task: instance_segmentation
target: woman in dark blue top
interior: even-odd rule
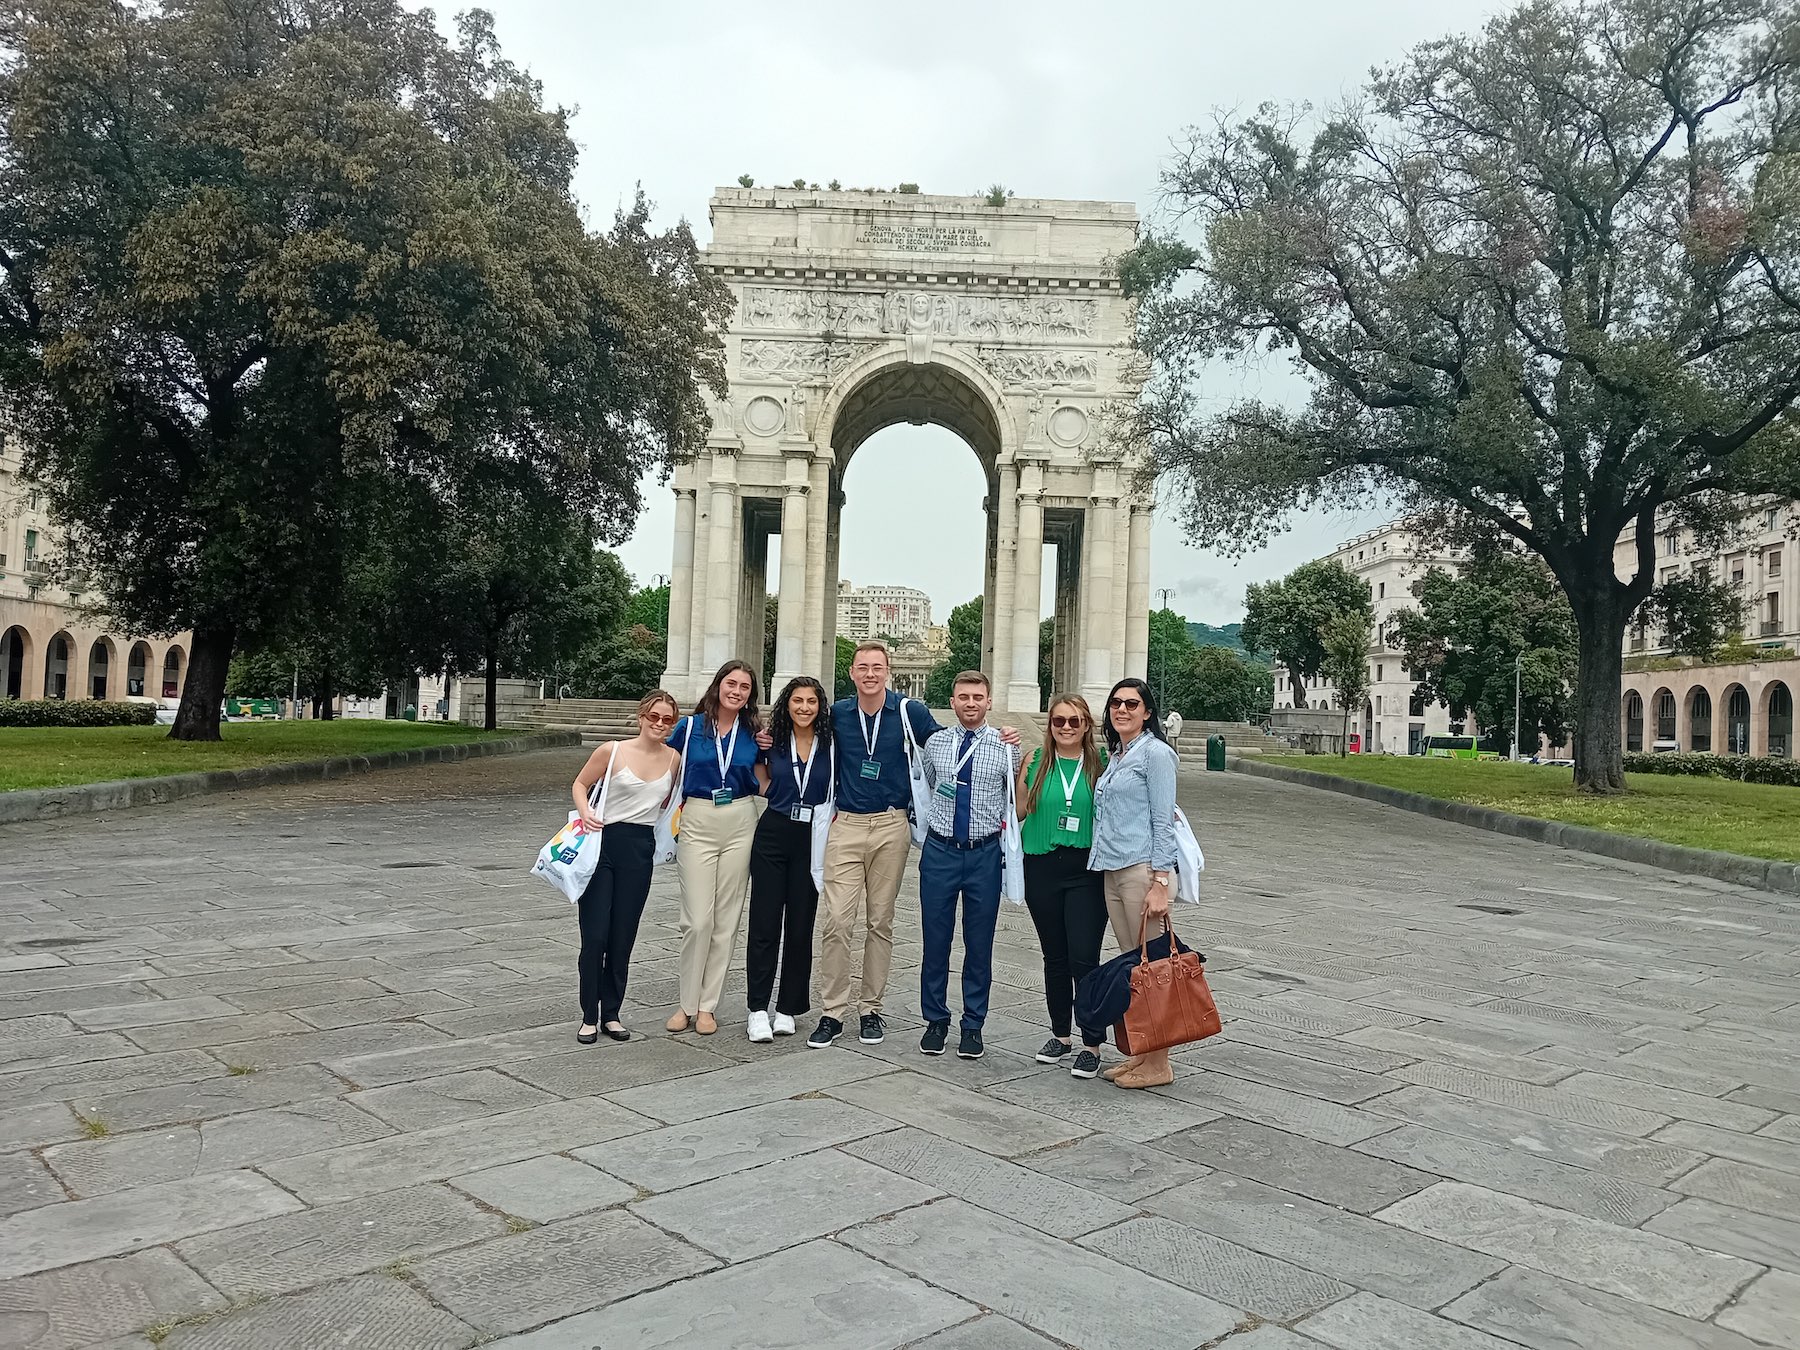
[[[716,1012],[743,913],[749,877],[750,852],[757,819],[755,802],[767,780],[756,739],[762,725],[756,709],[756,675],[744,661],[732,660],[720,668],[691,717],[681,719],[667,741],[685,755],[677,863],[682,885],[680,916],[681,950],[678,969],[679,1005],[666,1024],[669,1031],[682,1032],[692,1025],[703,1036],[717,1031]]]
[[[811,870],[814,817],[830,809],[834,776],[832,729],[824,687],[816,680],[802,675],[788,682],[777,699],[771,717],[772,745],[768,753],[768,804],[757,827],[750,859],[751,887],[747,963],[748,1038],[755,1043],[795,1033],[795,1017],[809,1011],[812,944],[818,897]],[[771,1023],[770,998],[774,989],[778,954],[781,972],[780,990]]]

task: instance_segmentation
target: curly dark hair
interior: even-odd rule
[[[809,676],[797,676],[787,683],[776,698],[771,710],[770,729],[775,748],[791,747],[794,728],[790,712],[790,701],[795,692],[803,688],[812,690],[818,699],[819,711],[813,727],[816,748],[829,748],[833,732],[830,701],[822,683]]]
[[[1167,736],[1162,725],[1156,698],[1147,683],[1138,678],[1125,678],[1117,682],[1109,693],[1105,705],[1103,731],[1109,752],[1117,754],[1120,748],[1121,739],[1113,724],[1111,713],[1111,700],[1122,689],[1130,689],[1138,693],[1144,703],[1145,717],[1144,731],[1167,744]]]
[[[714,729],[715,734],[722,729],[717,727],[717,716],[720,706],[719,693],[723,680],[732,673],[742,672],[750,679],[750,694],[737,719],[738,724],[743,730],[753,734],[761,729],[762,723],[757,704],[759,684],[756,672],[749,664],[741,660],[735,659],[726,662],[719,668],[707,689],[695,706],[694,715],[702,720],[703,724]]]

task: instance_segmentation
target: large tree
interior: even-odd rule
[[[1545,562],[1518,548],[1492,542],[1474,549],[1456,572],[1432,567],[1411,587],[1418,607],[1396,613],[1389,631],[1403,653],[1407,670],[1418,683],[1416,694],[1423,703],[1444,703],[1454,721],[1472,720],[1479,733],[1510,749],[1517,692],[1522,740],[1534,746],[1540,737],[1558,745],[1567,738],[1578,645],[1569,604]]]
[[[1348,753],[1350,719],[1353,712],[1360,712],[1368,696],[1371,681],[1368,667],[1369,645],[1369,630],[1367,622],[1354,612],[1335,614],[1325,625],[1320,637],[1326,654],[1321,671],[1331,683],[1339,707],[1343,715],[1343,734],[1340,746],[1340,757]]]
[[[927,678],[926,701],[929,707],[948,708],[955,676],[965,670],[978,670],[982,668],[983,596],[976,597],[954,607],[947,621],[948,653],[933,669]]]
[[[27,435],[29,469],[48,484],[77,558],[100,579],[113,611],[136,628],[194,633],[176,738],[214,739],[229,654],[304,620],[307,578],[341,573],[342,516],[372,469],[441,491],[498,466],[529,476],[554,514],[585,517],[602,540],[629,533],[644,472],[702,447],[709,418],[696,380],[724,392],[716,326],[729,308],[724,286],[702,272],[686,226],[653,236],[642,200],[603,235],[588,233],[569,188],[576,157],[564,110],[543,106],[538,85],[500,55],[486,14],[464,15],[454,44],[397,0],[12,0],[0,14],[0,364]]]
[[[1367,499],[1514,537],[1545,560],[1568,595],[1579,635],[1575,783],[1594,792],[1623,790],[1619,721],[1622,643],[1629,617],[1654,586],[1657,525],[1676,519],[1717,520],[1733,491],[1800,492],[1800,445],[1784,418],[1800,392],[1800,29],[1791,0],[1539,0],[1492,19],[1479,35],[1425,43],[1328,115],[1269,107],[1195,131],[1166,174],[1173,210],[1196,234],[1153,237],[1123,263],[1122,276],[1141,295],[1141,342],[1157,366],[1136,428],[1176,484],[1190,527],[1208,542],[1233,550],[1259,544],[1294,508]],[[1304,408],[1246,401],[1214,414],[1195,378],[1207,358],[1287,352],[1313,389]],[[1614,544],[1635,524],[1636,557],[1616,575]]]
[[[1243,643],[1251,653],[1265,652],[1286,669],[1293,690],[1295,707],[1305,707],[1306,683],[1321,674],[1328,655],[1323,637],[1329,624],[1342,614],[1359,618],[1366,628],[1373,618],[1368,585],[1334,560],[1323,559],[1304,564],[1280,580],[1247,586],[1246,613],[1240,632]]]

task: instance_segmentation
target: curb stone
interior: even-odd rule
[[[580,745],[578,732],[545,732],[508,738],[408,748],[370,754],[106,782],[0,792],[0,825],[130,808],[222,792],[336,779],[379,769],[409,767]]]
[[[1595,854],[1669,871],[1800,896],[1800,864],[1681,846],[1651,839],[1514,814],[1486,807],[1446,800],[1383,785],[1237,757],[1227,757],[1227,769],[1233,772],[1344,794],[1463,825],[1572,850]]]

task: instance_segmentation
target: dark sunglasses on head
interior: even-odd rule
[[[1142,701],[1137,699],[1128,699],[1114,696],[1109,702],[1109,708],[1113,710],[1136,710],[1143,706]]]
[[[1058,729],[1074,728],[1078,729],[1085,725],[1085,719],[1079,715],[1066,716],[1062,715],[1050,717],[1050,723],[1053,728]]]

